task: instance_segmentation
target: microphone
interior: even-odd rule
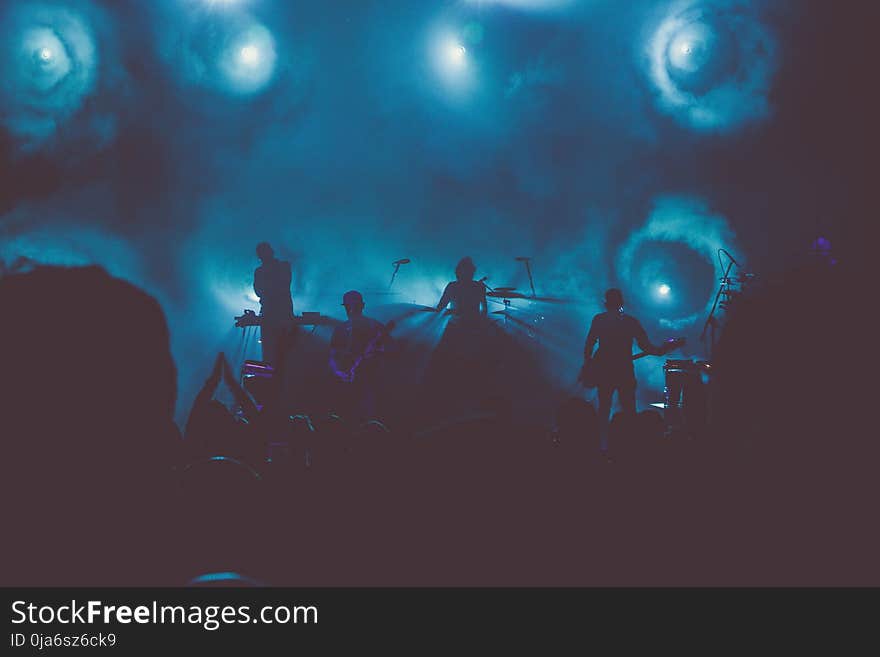
[[[718,250],[723,253],[738,267],[740,267],[740,265],[732,255],[726,250],[722,248]]]
[[[530,261],[531,258],[529,257],[525,257],[521,256],[519,257],[515,257],[515,261],[522,262],[526,262]]]
[[[408,264],[412,261],[408,258],[404,258],[393,262],[392,264],[397,266],[401,265]]]
[[[489,278],[488,276],[484,276],[484,277],[478,280],[477,282],[481,283],[485,282]]]

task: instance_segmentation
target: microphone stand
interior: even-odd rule
[[[394,264],[394,269],[389,286],[389,291],[390,291],[392,287],[397,274],[400,268],[402,263],[398,262],[392,264]]]
[[[732,257],[721,279],[721,284],[714,300],[712,308],[704,325],[700,338],[701,342],[705,340],[706,334],[711,325],[711,333],[708,351],[708,360],[712,359],[715,342],[715,330],[717,326],[717,322],[715,315],[720,299],[729,280],[729,274],[734,264]]]
[[[530,266],[530,258],[526,257],[518,258],[518,259],[524,262],[526,268],[532,294],[532,298],[536,296],[536,292],[533,280],[532,272]]]

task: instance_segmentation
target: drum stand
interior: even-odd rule
[[[684,431],[686,426],[685,409],[685,398],[692,362],[688,360],[667,360],[664,366],[665,381],[664,394],[664,419],[666,427],[665,436],[670,436],[679,434]]]

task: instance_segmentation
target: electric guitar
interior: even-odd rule
[[[415,305],[398,318],[390,320],[383,328],[366,346],[363,351],[351,360],[351,365],[343,371],[336,371],[334,368],[334,373],[338,379],[346,383],[352,383],[355,377],[356,371],[363,361],[372,354],[381,350],[382,343],[396,327],[401,322],[420,312],[431,313],[435,313],[435,308],[421,305]]]
[[[586,388],[592,388],[597,386],[596,375],[597,377],[595,358],[590,358],[585,360],[578,376],[578,381]],[[683,346],[686,342],[685,337],[675,337],[664,341],[661,355],[664,355],[677,348]],[[640,352],[632,356],[633,361],[652,355],[656,355],[649,352]]]
[[[345,371],[335,371],[336,376],[342,381],[346,383],[353,383],[357,370],[364,360],[381,349],[382,343],[390,334],[396,326],[396,322],[392,319],[383,328],[364,348],[360,353],[352,359],[351,364]]]

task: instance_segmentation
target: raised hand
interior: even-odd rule
[[[216,357],[212,371],[207,381],[215,385],[218,383],[222,375],[225,358],[223,352],[220,352]]]

